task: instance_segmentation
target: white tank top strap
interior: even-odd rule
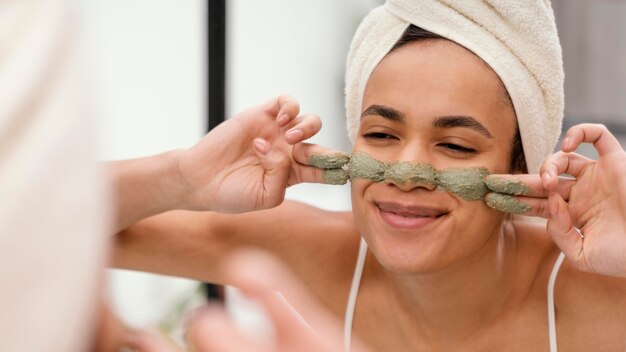
[[[556,327],[555,318],[554,295],[554,288],[557,276],[560,268],[565,257],[564,253],[560,253],[554,265],[549,279],[548,286],[547,294],[548,312],[549,336],[549,342],[550,352],[557,352],[557,344]]]
[[[348,298],[344,322],[344,352],[349,352],[351,348],[351,341],[354,313],[367,252],[367,245],[363,238],[361,238],[357,260],[355,269]],[[549,336],[549,352],[558,352],[557,345],[554,300],[554,287],[559,270],[565,257],[564,253],[560,253],[554,265],[549,278],[547,293]]]
[[[344,351],[349,352],[351,348],[351,339],[353,320],[356,303],[359,289],[364,266],[367,252],[367,245],[364,239],[361,237],[357,260],[348,298],[344,321]]]

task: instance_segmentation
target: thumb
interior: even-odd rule
[[[576,264],[579,264],[581,256],[583,252],[583,237],[577,229],[573,225],[567,204],[559,194],[555,192],[550,192],[548,196],[549,217],[547,224],[547,231],[565,255],[569,259]]]
[[[346,153],[328,149],[319,145],[306,143],[299,143],[294,146],[293,153],[294,159],[297,163],[296,174],[298,182],[302,182],[319,183],[341,185],[346,183],[349,179],[349,172],[343,167],[350,162],[350,155]]]
[[[255,154],[258,157],[261,167],[265,170],[262,187],[263,191],[261,202],[261,208],[270,208],[281,204],[284,198],[290,171],[290,159],[286,154],[275,148],[266,140],[261,138],[256,138],[253,142]]]

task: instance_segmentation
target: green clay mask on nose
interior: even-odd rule
[[[312,154],[308,161],[309,165],[321,169],[324,182],[335,185],[341,185],[358,178],[371,180],[375,182],[391,181],[398,184],[410,183],[423,185],[456,194],[464,199],[473,201],[485,199],[486,205],[501,211],[513,213],[525,213],[533,208],[517,199],[515,195],[529,195],[531,191],[530,187],[520,182],[494,177],[488,177],[489,171],[485,167],[454,168],[443,170],[436,170],[432,165],[424,163],[402,162],[389,163],[378,160],[362,152],[358,152],[351,156],[345,153],[336,153],[328,155]]]
[[[437,172],[431,165],[423,163],[400,162],[391,164],[384,172],[384,179],[402,184],[408,182],[419,184],[422,184],[433,187],[437,186]]]
[[[421,184],[432,187],[436,187],[439,190],[452,192],[467,200],[481,200],[488,191],[484,183],[483,178],[489,174],[487,169],[483,168],[461,168],[438,171],[431,164],[407,162],[387,163],[379,161],[364,153],[360,152],[353,155],[349,163],[350,179],[361,178],[369,179],[375,182],[380,182],[387,180],[400,184],[410,183]]]

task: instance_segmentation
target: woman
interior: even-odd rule
[[[117,235],[115,266],[185,276],[211,282],[228,283],[217,265],[231,251],[249,245],[261,247],[279,256],[301,277],[317,298],[338,317],[346,316],[347,331],[352,331],[375,350],[546,350],[557,345],[563,350],[623,350],[626,339],[626,281],[579,270],[581,261],[559,263],[560,249],[546,233],[545,226],[490,209],[484,202],[468,200],[426,182],[407,182],[390,179],[378,182],[362,178],[352,178],[352,212],[332,213],[294,202],[268,210],[235,215],[179,211],[167,212],[135,223]],[[372,14],[358,32],[349,60],[347,84],[349,128],[354,141],[353,153],[362,152],[382,162],[412,161],[431,164],[435,169],[485,167],[493,174],[536,172],[554,144],[554,125],[560,125],[559,84],[541,80],[541,65],[533,66],[533,58],[522,64],[523,75],[510,74],[493,57],[477,49],[470,51],[471,39],[452,31],[435,34],[418,27],[421,21],[407,18],[426,9],[406,9],[404,1],[392,1]],[[300,131],[296,137],[254,130],[256,152],[241,169],[255,168],[282,182],[265,184],[279,201],[286,185],[303,180],[321,180],[324,173],[303,165],[313,151],[323,152],[319,147],[295,144],[319,128],[315,118],[307,117],[289,123],[298,113],[293,102],[272,112],[277,119]],[[562,196],[572,204],[576,190],[572,184],[554,177],[567,169],[558,154],[545,163],[546,188],[553,190],[548,201],[539,176],[518,176],[530,185],[531,194],[520,199],[533,207],[525,214],[551,217],[552,227],[564,225]],[[171,208],[200,208],[198,199],[218,198],[220,193],[203,194],[198,172],[189,172],[208,142],[204,141],[190,150],[178,153],[176,163],[188,189],[199,190],[184,198],[188,203],[159,207],[120,224]],[[386,22],[402,36],[387,47],[368,30]],[[370,36],[384,55],[376,60],[360,56],[361,40]],[[471,18],[475,7],[486,6],[481,2],[444,5]],[[541,96],[519,92],[529,79]],[[558,274],[553,295],[547,293],[551,273]],[[544,2],[524,4],[536,11],[546,11]],[[274,167],[265,167],[263,158],[274,155]],[[484,21],[478,28],[498,27],[494,22]],[[492,4],[501,16],[515,16]],[[533,134],[533,123],[546,128]],[[287,296],[297,309],[298,296]],[[547,52],[545,62],[558,57]],[[556,325],[548,322],[556,310]],[[217,177],[224,184],[237,181]],[[553,298],[555,311],[547,306]],[[554,24],[547,11],[547,24]],[[386,15],[390,22],[379,21]],[[593,265],[582,269],[593,271]]]

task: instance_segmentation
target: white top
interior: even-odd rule
[[[351,349],[351,337],[355,307],[364,266],[367,252],[367,245],[364,239],[361,238],[357,260],[347,304],[344,322],[344,351],[349,352]],[[553,267],[549,280],[547,293],[549,332],[549,338],[550,352],[557,352],[557,346],[555,320],[554,297],[554,286],[558,272],[565,257],[561,252]]]

